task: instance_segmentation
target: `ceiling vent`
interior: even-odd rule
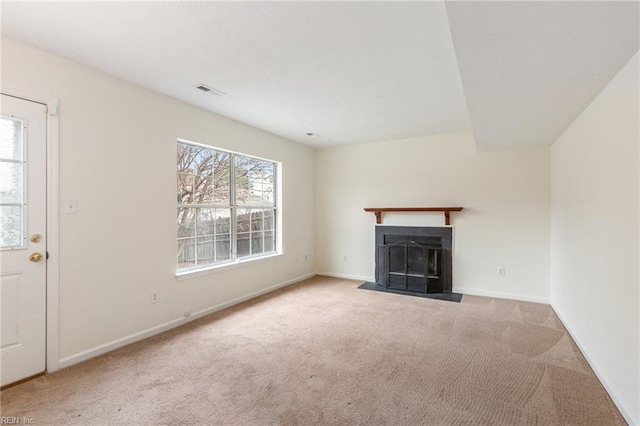
[[[206,85],[204,84],[200,84],[196,86],[195,87],[195,88],[203,92],[211,94],[218,96],[222,96],[226,95],[226,93],[222,91]]]

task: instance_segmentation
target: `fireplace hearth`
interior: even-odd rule
[[[377,285],[392,290],[426,294],[437,293],[452,293],[452,228],[446,227],[375,226],[376,254],[375,276]]]

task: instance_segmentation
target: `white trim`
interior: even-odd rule
[[[326,272],[316,272],[316,275],[338,278],[353,280],[358,280],[371,282],[375,281],[373,277],[362,276],[356,275],[343,274]]]
[[[616,396],[613,390],[608,383],[605,377],[600,370],[594,360],[590,358],[583,345],[563,318],[552,303],[551,306],[557,316],[581,352],[595,374],[626,421],[630,425],[639,425],[638,421],[635,420],[622,402]]]
[[[271,254],[252,258],[237,259],[224,264],[214,265],[209,267],[190,270],[184,270],[176,273],[176,280],[181,281],[196,278],[236,268],[237,267],[267,261],[271,261],[283,256],[283,253],[275,253]]]
[[[536,303],[545,304],[549,304],[549,300],[544,298],[528,296],[525,296],[517,294],[506,293],[489,291],[481,290],[459,287],[454,287],[452,291],[456,293],[460,293],[468,295],[488,297],[515,300]]]
[[[1,88],[0,92],[7,95],[46,105],[47,109],[47,134],[46,138],[47,160],[47,187],[46,191],[47,227],[47,251],[50,257],[47,261],[46,290],[46,372],[52,372],[59,369],[59,209],[59,119],[58,112],[60,100],[56,97],[39,95],[28,92]]]
[[[48,114],[47,119],[47,250],[49,257],[47,261],[47,344],[46,367],[48,372],[59,370],[59,138],[58,98],[47,101]]]
[[[179,318],[142,331],[75,354],[59,360],[59,367],[64,368],[128,345],[145,339],[195,320],[224,309],[271,292],[286,286],[291,285],[317,275],[314,273],[310,273],[258,291],[231,300],[197,312],[185,318]]]

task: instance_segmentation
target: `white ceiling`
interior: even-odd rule
[[[413,2],[1,2],[2,33],[165,94],[284,137],[316,147],[404,138],[471,130],[470,119],[480,151],[552,143],[638,49],[638,4],[538,2]],[[203,93],[193,88],[200,82],[225,92],[225,97]],[[319,138],[306,136],[307,131],[319,134]]]

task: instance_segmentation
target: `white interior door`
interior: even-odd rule
[[[41,104],[2,94],[0,106],[0,301],[1,332],[0,337],[0,381],[3,386],[45,371],[46,347],[46,107]]]

